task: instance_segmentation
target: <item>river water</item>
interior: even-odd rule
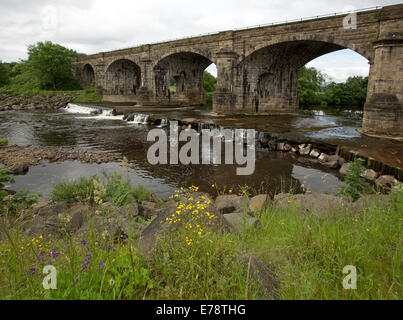
[[[104,105],[102,114],[92,115],[92,111],[100,106],[70,105],[69,109],[60,109],[56,111],[8,111],[0,113],[0,137],[9,139],[9,144],[41,146],[70,146],[96,152],[112,152],[126,157],[130,163],[128,170],[123,170],[121,163],[92,164],[70,161],[51,163],[45,161],[38,165],[30,167],[28,174],[16,176],[12,189],[18,190],[40,191],[45,199],[57,182],[100,173],[104,170],[110,173],[119,172],[128,177],[134,185],[143,184],[159,196],[166,199],[177,188],[193,185],[200,186],[200,191],[211,192],[213,184],[237,191],[240,185],[248,185],[252,193],[274,193],[292,188],[298,192],[306,191],[334,193],[343,184],[337,170],[328,169],[320,165],[306,162],[303,158],[289,153],[256,151],[255,173],[248,176],[236,176],[237,164],[231,165],[224,164],[218,165],[150,165],[146,156],[148,148],[152,143],[146,141],[147,133],[153,126],[141,123],[143,121],[125,122],[121,116],[112,116]],[[242,128],[255,128],[263,131],[278,132],[291,137],[297,135],[304,136],[309,140],[317,139],[338,144],[342,142],[350,143],[356,139],[363,139],[356,130],[362,124],[360,119],[351,120],[350,114],[331,114],[318,110],[307,116],[288,116],[212,118],[208,110],[164,111],[162,115],[178,119],[201,119],[206,122],[212,122],[224,126],[236,126]],[[361,141],[355,144],[360,145]]]

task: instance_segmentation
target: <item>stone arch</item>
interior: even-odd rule
[[[347,48],[339,44],[332,42],[326,42],[318,39],[312,40],[294,40],[277,42],[270,45],[262,45],[241,59],[237,67],[238,78],[237,89],[240,99],[238,99],[242,104],[237,105],[239,109],[244,109],[256,112],[277,111],[295,111],[298,107],[298,70],[310,61],[325,54]]]
[[[175,51],[161,57],[153,67],[154,77],[155,98],[159,103],[163,103],[179,105],[199,105],[204,103],[205,96],[202,84],[204,70],[214,62],[204,55],[190,51]],[[170,84],[175,81],[176,87],[175,93],[170,88]]]
[[[372,47],[372,46],[369,42],[367,46],[359,45],[355,45],[352,40],[341,39],[337,39],[330,35],[310,34],[303,33],[298,34],[279,36],[275,37],[275,39],[270,39],[267,41],[262,41],[255,46],[251,46],[247,48],[244,55],[240,57],[239,63],[241,62],[249,56],[260,50],[273,46],[283,45],[287,43],[294,43],[292,42],[301,43],[305,43],[309,42],[314,43],[325,43],[329,45],[334,45],[335,49],[337,47],[341,48],[333,50],[334,51],[342,49],[348,49],[352,50],[356,52],[368,60],[372,62],[374,53]],[[319,54],[319,56],[323,54]]]
[[[95,72],[93,67],[90,63],[86,63],[82,69],[82,74],[81,72],[82,78],[82,83],[85,88],[89,88],[94,86],[95,84]]]
[[[123,58],[114,61],[109,64],[106,69],[106,77],[105,90],[107,95],[136,95],[141,83],[141,70],[139,66],[134,61],[127,59]]]

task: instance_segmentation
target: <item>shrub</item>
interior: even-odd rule
[[[94,181],[96,178],[96,176],[92,176],[88,178],[86,177],[81,177],[76,180],[69,182],[61,182],[55,185],[52,192],[50,196],[53,202],[61,202],[72,203],[80,201],[84,201],[94,204]]]
[[[69,182],[61,182],[55,185],[51,195],[51,200],[54,202],[61,202],[72,203],[81,201],[93,205],[100,204],[107,201],[118,207],[135,202],[141,202],[148,199],[150,196],[150,192],[144,186],[140,185],[135,188],[131,186],[130,180],[123,180],[119,174],[108,175],[104,171],[103,175],[104,179],[101,179],[95,175],[88,178],[86,177],[81,177],[76,180]]]
[[[348,185],[340,187],[340,194],[350,196],[355,202],[361,195],[368,194],[373,194],[375,191],[373,187],[363,178],[360,175],[364,172],[365,168],[363,165],[364,159],[359,158],[350,164],[350,168],[348,170],[344,182]]]

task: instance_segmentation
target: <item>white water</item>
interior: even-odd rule
[[[166,118],[162,118],[161,121],[160,125],[156,126],[160,128],[168,126],[168,119]]]
[[[117,116],[113,116],[113,109],[102,109],[94,107],[85,106],[69,103],[63,110],[70,113],[77,114],[85,115],[89,115],[94,114],[94,116],[84,117],[76,117],[79,119],[84,119],[109,120],[122,120],[123,116],[121,115]],[[95,114],[93,113],[97,113],[99,114]]]
[[[131,121],[128,121],[135,124],[146,124],[148,123],[149,115],[145,114],[137,114],[133,117],[135,118]]]
[[[64,108],[62,108],[64,111],[75,114],[90,114],[99,110],[99,109],[93,107],[81,106],[76,104],[70,103]]]

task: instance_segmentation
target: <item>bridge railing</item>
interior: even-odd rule
[[[176,41],[183,40],[205,36],[212,35],[216,35],[223,32],[234,31],[239,31],[252,29],[285,24],[305,21],[319,19],[356,13],[368,11],[381,9],[383,6],[375,6],[373,7],[369,7],[361,9],[339,12],[328,14],[319,15],[295,19],[286,20],[263,24],[254,25],[227,30],[217,31],[195,35],[182,37],[166,40],[134,45],[129,47],[109,50],[108,52],[125,50],[142,46],[147,45],[161,44]]]

